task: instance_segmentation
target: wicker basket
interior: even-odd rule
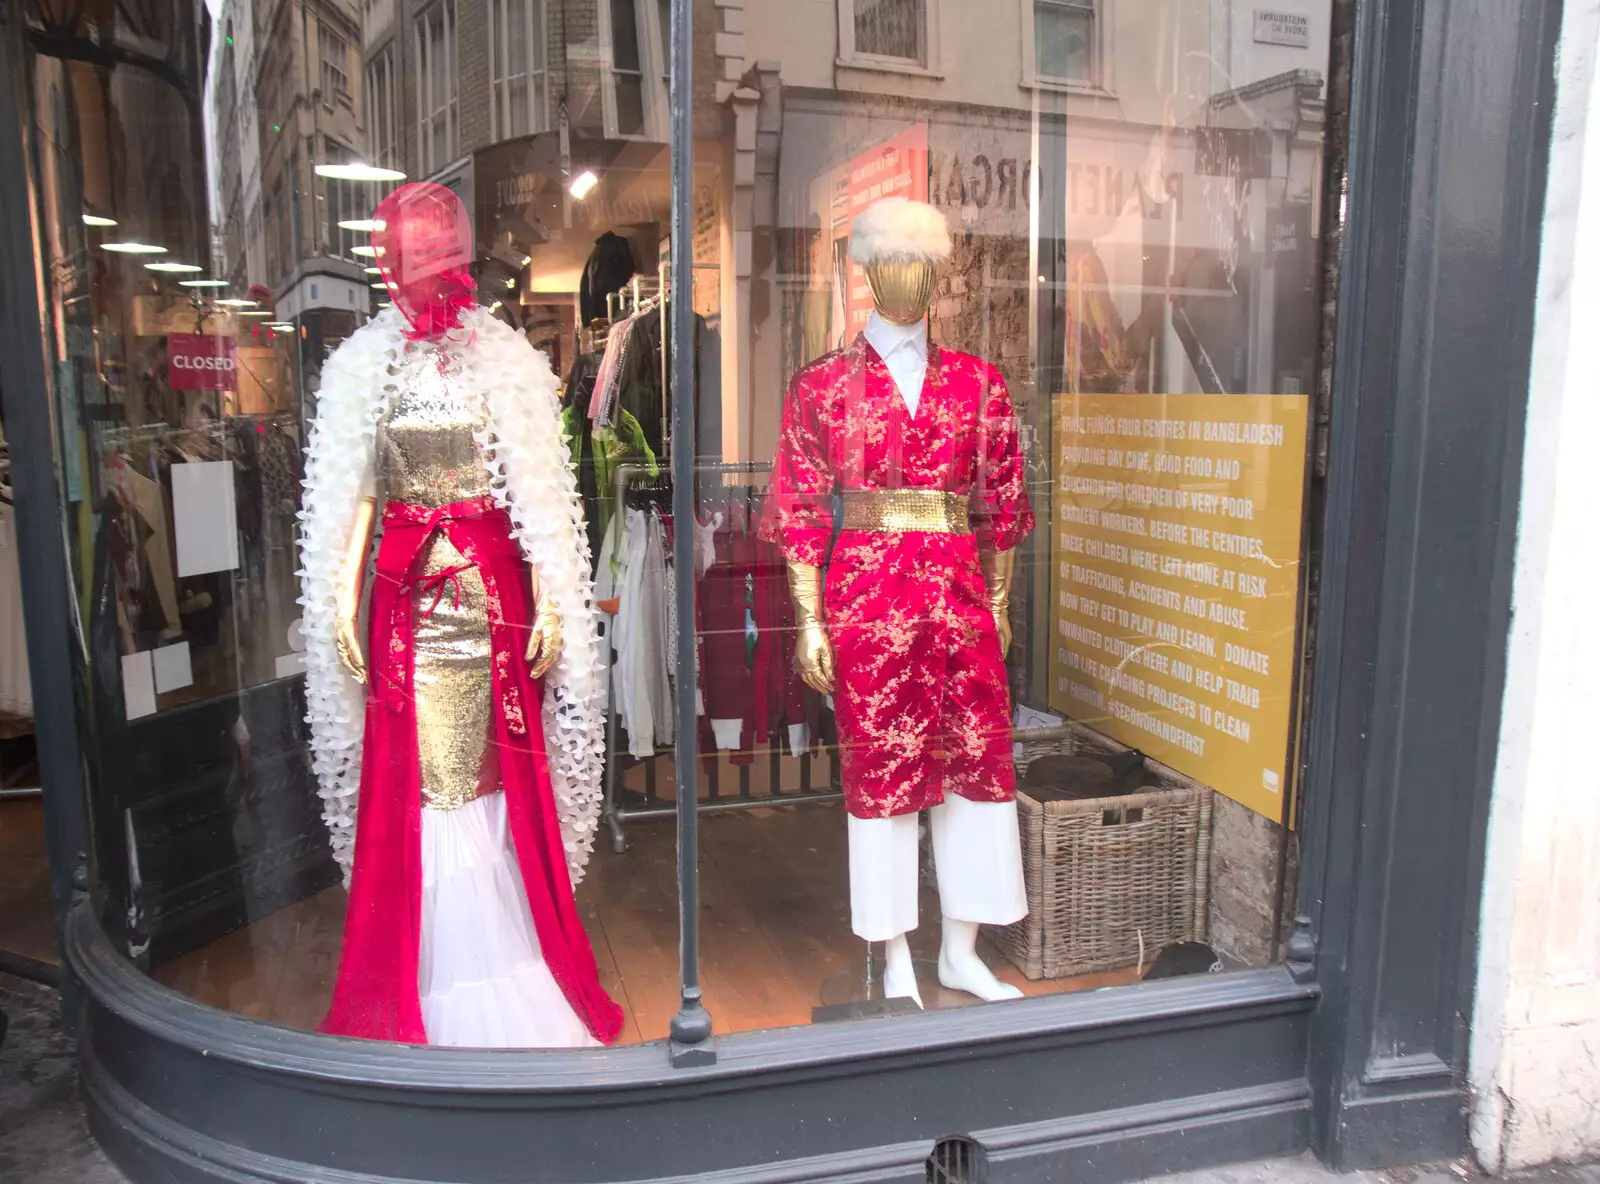
[[[1039,803],[1020,789],[1017,795],[1029,916],[1011,926],[987,928],[990,939],[1030,980],[1063,978],[1150,962],[1162,947],[1174,941],[1205,939],[1208,902],[1212,790],[1152,761],[1146,764],[1149,787],[1131,795],[1075,801]],[[1019,736],[1018,778],[1021,783],[1029,762],[1046,753],[1114,753],[1126,749],[1077,724]]]

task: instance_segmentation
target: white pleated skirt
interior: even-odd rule
[[[496,791],[452,810],[422,809],[421,840],[423,887],[418,991],[429,1044],[449,1046],[528,1048],[590,1047],[599,1045],[564,996],[543,959],[508,828],[505,795]]]

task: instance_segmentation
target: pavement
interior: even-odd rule
[[[0,1003],[11,1023],[0,1052],[0,1181],[18,1184],[128,1184],[124,1176],[103,1156],[89,1135],[78,1098],[72,1045],[60,1032],[55,992],[50,988],[0,973]],[[1490,1180],[1465,1162],[1343,1174],[1332,1172],[1307,1155],[1228,1166],[1160,1177],[1144,1184],[1474,1184]],[[1600,1165],[1545,1168],[1507,1178],[1528,1184],[1600,1184]]]
[[[1554,1166],[1500,1178],[1485,1176],[1468,1162],[1411,1166],[1406,1168],[1344,1173],[1333,1172],[1308,1155],[1268,1160],[1154,1178],[1144,1184],[1472,1184],[1494,1180],[1522,1182],[1526,1184],[1600,1184],[1600,1165],[1578,1166]]]
[[[77,1095],[77,1079],[72,1043],[59,1031],[57,998],[54,989],[0,973],[0,1003],[10,1024],[0,1051],[0,1181],[18,1184],[125,1184],[125,1178],[110,1164],[90,1137]]]

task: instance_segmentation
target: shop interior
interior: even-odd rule
[[[882,999],[882,951],[851,934],[844,818],[828,705],[793,673],[793,621],[780,556],[754,535],[762,513],[765,460],[722,460],[717,209],[708,198],[696,234],[697,468],[704,549],[699,630],[704,664],[699,773],[702,975],[706,1004],[722,1034],[905,1011],[908,1001]],[[559,161],[548,136],[489,149],[473,164],[480,290],[498,315],[523,329],[564,379],[563,406],[588,521],[602,628],[618,628],[630,597],[664,598],[671,487],[665,471],[669,442],[665,339],[668,173],[666,151],[630,142],[574,144],[575,165]],[[576,896],[607,988],[625,1008],[624,1041],[661,1040],[677,1007],[678,939],[671,708],[664,633],[650,638],[660,694],[649,708],[614,703],[609,722],[605,825]],[[325,1010],[338,963],[345,894],[331,884],[215,938],[151,963],[156,978],[207,1004],[294,1027],[313,1028]],[[1152,811],[1147,831],[1161,835],[1159,858],[1174,867],[1166,899],[1114,922],[1139,931],[1072,964],[1030,962],[1028,934],[997,931],[979,949],[1000,980],[1031,996],[1130,983],[1179,963],[1155,964],[1163,947],[1188,945],[1188,962],[1211,969],[1202,902],[1198,793],[1191,793],[1173,822]],[[1127,793],[1170,776],[1081,730],[1037,747],[1041,783],[1075,776],[1097,793]],[[925,1008],[961,1007],[979,1001],[938,984],[939,909],[931,870],[924,868],[919,926],[910,940]],[[820,307],[805,291],[833,282],[832,246],[815,239],[794,260],[788,312]],[[636,514],[648,536],[649,576],[631,584],[619,546],[623,519]],[[621,338],[627,360],[609,390],[595,391],[607,343]],[[587,170],[596,178],[587,201],[577,202],[559,179]],[[994,293],[996,317],[1017,318],[1016,294],[1000,283]],[[697,190],[719,192],[711,165],[697,171]],[[805,329],[797,315],[796,350],[829,334]],[[640,617],[658,623],[668,610],[658,602]],[[982,271],[986,260],[964,258],[963,267]]]

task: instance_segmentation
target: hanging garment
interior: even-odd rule
[[[671,688],[667,673],[664,583],[666,576],[658,516],[631,507],[623,512],[626,555],[615,642],[618,654],[615,675],[617,712],[628,734],[630,754],[639,759],[652,755],[657,744],[670,744],[674,738]]]
[[[617,469],[624,464],[641,464],[653,480],[659,473],[657,458],[646,442],[638,423],[624,411],[615,424],[594,427],[592,433],[596,477],[601,491],[599,504],[601,528],[605,529],[615,511]]]
[[[757,743],[768,742],[773,726],[781,722],[787,726],[791,755],[798,755],[808,748],[806,687],[795,663],[796,623],[782,554],[767,541],[757,538],[752,540],[751,580],[753,609],[758,636],[751,672],[754,737]]]
[[[647,677],[654,706],[656,745],[671,745],[675,737],[671,671],[672,656],[668,646],[669,635],[667,590],[671,583],[671,570],[666,560],[667,551],[665,522],[661,513],[653,512],[648,516],[645,560],[642,582],[651,603],[645,618],[647,629],[643,635],[646,642]]]
[[[580,353],[575,358],[564,385],[561,405],[562,429],[569,442],[570,457],[584,509],[586,532],[591,557],[598,554],[604,530],[601,515],[602,486],[597,478],[591,424],[585,412],[597,377],[601,357],[594,353]]]
[[[628,240],[608,230],[597,238],[587,261],[580,281],[579,300],[581,324],[586,325],[607,315],[607,295],[616,291],[628,283],[638,271],[631,245]]]
[[[672,364],[670,333],[664,333],[664,326],[670,323],[670,301],[665,308],[658,306],[632,318],[628,326],[626,346],[619,362],[616,386],[607,392],[608,401],[599,422],[609,422],[616,414],[625,411],[633,415],[642,428],[646,442],[657,456],[664,455],[668,426],[670,377]],[[702,369],[720,369],[720,358],[714,358],[709,368],[704,366],[706,330],[705,319],[697,314],[694,318],[694,347],[692,383],[697,408],[705,406],[705,385],[702,380]],[[720,454],[720,427],[717,447]]]
[[[608,333],[595,379],[587,410],[588,418],[597,424],[607,422],[602,416],[602,411],[614,397],[621,360],[627,345],[630,325],[635,318],[631,315],[615,321]]]
[[[735,750],[747,747],[742,738],[752,705],[750,673],[746,650],[746,620],[748,563],[744,562],[742,535],[729,516],[715,533],[716,562],[702,576],[699,589],[702,642],[705,658],[705,705],[718,749]]]
[[[876,350],[860,335],[852,344],[798,371],[787,393],[762,532],[790,560],[826,567],[825,618],[836,670],[835,704],[846,806],[854,817],[880,819],[937,805],[951,792],[975,801],[1009,801],[1014,797],[1007,682],[979,561],[980,550],[1011,550],[1031,529],[1034,521],[1023,484],[1023,461],[1009,397],[999,371],[976,357],[931,345],[917,412],[913,417]],[[834,492],[843,505],[842,528],[832,546]]]
[[[112,467],[116,483],[125,499],[133,505],[147,530],[143,538],[144,569],[157,593],[165,625],[161,637],[176,636],[182,629],[177,592],[175,561],[169,535],[169,494],[161,484],[135,471],[125,462]]]

